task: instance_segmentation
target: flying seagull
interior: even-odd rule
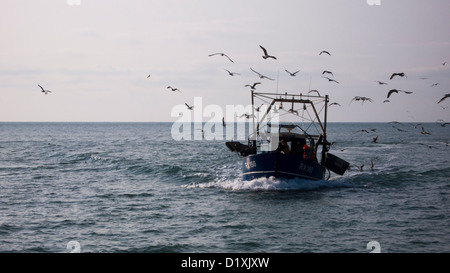
[[[414,92],[409,91],[405,91],[396,89],[392,89],[388,92],[387,97],[388,99],[392,94],[393,93],[397,93],[402,92],[407,94],[411,94]]]
[[[445,62],[441,64],[443,65],[444,66],[445,66],[447,62]]]
[[[241,115],[240,118],[244,117],[244,116],[248,119],[251,117],[256,117],[252,114],[244,113],[246,114]]]
[[[212,57],[210,56],[220,55],[226,57],[233,63],[235,62],[227,55],[223,53],[214,53],[207,56]]]
[[[267,50],[263,47],[260,45],[258,46],[263,50],[264,54],[262,57],[265,59],[270,58],[272,58],[276,60],[277,58],[274,56],[268,55]]]
[[[241,74],[238,73],[228,71],[230,70],[225,69],[229,74],[230,76],[239,75]]]
[[[146,77],[149,78],[150,78],[151,74],[150,74]]]
[[[194,106],[189,106],[186,102],[185,104],[189,110],[193,110]]]
[[[439,83],[434,83],[434,85],[433,83],[431,87],[434,87],[439,85]]]
[[[329,82],[335,82],[339,84],[339,82],[335,80],[328,77],[321,76],[324,77],[322,78],[328,79]]]
[[[170,86],[168,86],[167,89],[171,89],[173,92],[177,91],[181,93],[181,92],[178,88],[174,88]]]
[[[286,68],[285,71],[289,74],[291,75],[289,76],[295,77],[296,75],[300,70],[297,71],[292,73],[293,72],[289,72]]]
[[[318,54],[321,55],[324,53],[324,54],[328,54],[330,56],[332,55],[327,51],[323,50],[325,51],[322,51]]]
[[[326,70],[322,72],[322,75],[327,74],[332,74],[330,75],[334,76],[332,72],[330,71],[326,71]]]
[[[393,128],[401,132],[407,132],[407,131],[397,127],[393,125],[392,126]]]
[[[261,108],[264,104],[262,104],[256,108],[254,109],[258,112],[260,112]]]
[[[444,97],[440,99],[438,103],[442,102],[443,101],[447,98],[450,97],[450,92],[449,94],[445,94],[445,96]]]
[[[45,93],[45,95],[48,93],[52,93],[50,92],[52,91],[44,89],[43,87],[38,84],[38,85],[41,89],[41,92]]]
[[[264,78],[271,80],[275,80],[273,79],[263,75],[256,71],[251,68],[250,68],[254,73],[258,74],[261,79],[265,79]]]
[[[373,102],[373,100],[372,99],[367,97],[355,96],[351,101],[350,103],[355,100],[355,101],[359,101],[361,100],[363,104],[365,101]]]
[[[428,132],[424,130],[426,129],[422,126],[424,125],[421,125],[421,134],[432,135]]]
[[[375,81],[378,82],[379,85],[387,85],[387,83],[379,81]]]
[[[320,92],[319,94],[318,90],[310,90],[308,93],[308,94],[312,92],[318,93],[316,94],[319,96],[320,96]]]
[[[442,126],[440,127],[444,127],[448,124],[450,124],[450,123],[446,122],[443,120],[437,120],[436,123],[440,125]]]
[[[245,85],[245,87],[249,87],[252,89],[250,90],[255,90],[256,89],[256,85],[261,84],[260,82],[256,82],[252,85],[248,85],[250,84]]]
[[[342,106],[338,103],[334,102],[329,105],[330,106],[335,105],[340,106]]]
[[[390,78],[391,81],[395,76],[406,77],[406,78],[408,77],[404,74],[406,73],[400,72],[402,73],[393,73]]]
[[[380,136],[377,136],[373,138],[372,141],[373,143],[377,143],[378,137]]]

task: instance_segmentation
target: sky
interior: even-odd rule
[[[170,122],[179,119],[171,113],[177,105],[192,104],[200,98],[203,106],[218,105],[225,111],[227,105],[247,105],[251,103],[250,90],[245,85],[260,81],[257,92],[304,93],[314,88],[342,106],[330,107],[328,120],[332,122],[434,122],[438,120],[450,121],[450,99],[437,103],[445,94],[450,93],[450,16],[450,0],[380,0],[378,5],[371,5],[369,0],[161,0],[0,0],[0,121],[111,122]],[[414,94],[397,93],[390,96],[389,102],[383,103],[390,89],[407,90]],[[263,59],[260,44],[278,59]],[[333,72],[332,78],[340,83],[330,82],[321,76],[324,70]],[[372,102],[351,101],[356,95],[371,98]],[[260,79],[250,68],[277,80]],[[219,52],[226,53],[234,62],[222,56],[207,56]],[[389,79],[392,73],[404,72],[406,76]],[[46,95],[40,91],[38,84],[53,92]],[[171,92],[168,86],[176,87],[182,92]],[[294,78],[284,70],[293,72],[300,70]],[[224,69],[241,74],[230,76]],[[318,54],[325,49],[332,55]],[[389,84],[379,86],[378,80]],[[202,114],[203,121],[209,120]]]

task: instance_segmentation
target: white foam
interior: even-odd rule
[[[218,188],[235,191],[275,191],[298,190],[316,190],[322,188],[351,187],[354,186],[347,183],[336,181],[337,180],[331,181],[321,180],[317,181],[301,179],[279,179],[272,177],[268,178],[259,178],[249,181],[244,181],[239,178],[231,180],[222,180],[205,183],[195,183],[184,186],[187,188]]]

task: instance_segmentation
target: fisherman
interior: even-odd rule
[[[283,154],[288,154],[289,152],[289,147],[285,141],[284,139],[281,139],[279,147],[277,150]]]
[[[304,156],[303,155],[304,159],[311,159],[312,157],[313,152],[309,145],[306,144],[303,146]]]
[[[310,145],[312,146],[310,147],[309,145],[305,144],[303,147],[304,154],[304,158],[307,159],[317,162],[316,154],[314,149],[314,142],[311,138],[311,140]]]

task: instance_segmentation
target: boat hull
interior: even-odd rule
[[[288,178],[286,179],[298,178],[312,180],[323,180],[324,178],[326,169],[316,162],[297,155],[293,155],[277,153],[267,153],[263,154],[250,155],[244,158],[242,165],[243,180],[246,181],[252,180],[258,178],[265,177]]]

